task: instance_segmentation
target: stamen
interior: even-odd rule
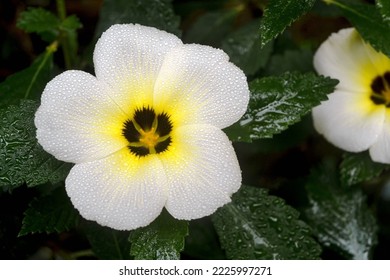
[[[123,136],[128,140],[128,147],[131,152],[139,156],[145,156],[149,154],[157,154],[167,150],[171,142],[170,132],[172,131],[172,126],[169,117],[166,113],[156,114],[152,108],[148,107],[142,107],[144,108],[135,110],[134,114],[132,119],[125,122],[122,131]]]

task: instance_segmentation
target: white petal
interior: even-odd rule
[[[390,116],[388,112],[386,118],[382,131],[378,138],[377,142],[371,147],[369,151],[371,157],[373,161],[388,164],[390,164]]]
[[[370,99],[369,95],[342,91],[338,90],[330,95],[328,100],[313,109],[313,115],[314,125],[318,132],[324,135],[327,140],[336,146],[347,151],[354,152],[362,151],[368,149],[372,144],[376,142],[379,135],[382,129],[385,115],[385,107],[375,105]]]
[[[340,82],[337,88],[344,90],[363,92],[371,91],[370,86],[372,81],[377,75],[381,75],[390,69],[390,60],[384,55],[375,51],[372,47],[365,43],[355,29],[349,28],[341,30],[337,33],[332,34],[320,47],[317,51],[314,57],[314,65],[318,73],[340,80]]]
[[[174,48],[167,54],[156,83],[154,100],[155,106],[175,113],[172,120],[177,125],[200,123],[206,123],[222,128],[230,125],[237,121],[243,115],[247,108],[249,97],[249,92],[246,77],[242,71],[228,60],[228,56],[222,51],[211,47],[192,44]]]
[[[37,139],[44,149],[60,160],[77,163],[102,158],[126,146],[127,144],[126,140],[122,135],[122,130],[123,124],[127,117],[113,101],[109,97],[110,88],[104,83],[100,82],[93,76],[87,73],[80,71],[66,71],[56,77],[48,83],[42,95],[41,104],[35,116],[35,124],[37,128]]]
[[[241,184],[241,171],[235,153],[231,144],[226,135],[218,128],[208,125],[188,125],[176,129],[172,134],[172,144],[168,152],[161,154],[160,158],[162,162],[169,181],[169,193],[166,208],[176,219],[194,219],[209,215],[213,213],[217,208],[229,202],[232,194],[238,190]]]
[[[163,208],[166,201],[167,189],[167,182],[162,165],[157,156],[137,157],[133,155],[126,148],[104,159],[87,163],[75,164],[66,180],[66,190],[73,204],[83,217],[89,220],[93,220],[102,225],[121,230],[130,230],[147,225],[153,221],[160,213]]]
[[[174,47],[182,44],[181,40],[174,35],[157,29],[152,27],[130,24],[118,24],[112,26],[102,34],[96,45],[94,52],[94,63],[96,76],[99,80],[103,80],[116,89],[115,95],[112,96],[123,109],[130,112],[136,107],[152,104],[152,97],[154,84],[166,53]]]

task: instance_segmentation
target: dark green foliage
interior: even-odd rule
[[[67,231],[77,224],[79,216],[77,210],[75,210],[63,187],[59,187],[50,194],[42,197],[36,198],[30,203],[29,207],[25,213],[21,230],[18,236],[22,236],[31,233],[50,233]]]
[[[14,18],[3,12],[2,29],[6,31],[4,43],[0,47],[0,111],[0,205],[2,212],[0,223],[0,258],[40,258],[42,249],[51,251],[43,257],[117,259],[287,259],[345,258],[350,259],[388,259],[390,239],[388,180],[387,165],[373,162],[367,151],[360,153],[344,153],[330,144],[321,136],[315,133],[310,112],[333,92],[338,81],[313,74],[313,53],[328,35],[348,26],[355,27],[365,41],[381,52],[390,55],[390,1],[336,0],[232,0],[190,0],[184,1],[162,0],[129,0],[73,1],[33,1],[34,7],[22,11],[18,1],[10,1],[0,6],[16,10]],[[78,69],[93,74],[93,49],[99,36],[112,25],[136,23],[157,28],[181,36],[184,43],[204,44],[223,49],[229,55],[229,60],[243,70],[249,83],[251,94],[248,110],[238,122],[225,130],[231,141],[243,141],[248,143],[233,143],[242,172],[242,182],[262,187],[244,186],[232,196],[232,202],[220,207],[213,215],[190,221],[177,220],[165,210],[150,225],[130,231],[119,231],[82,219],[66,193],[66,177],[73,164],[60,162],[44,151],[37,141],[34,119],[41,95],[46,85],[55,75],[71,69]],[[318,162],[333,157],[334,162],[312,169]],[[203,95],[203,84],[196,93],[207,103],[209,99]],[[188,69],[192,76],[186,82],[196,81],[197,74]],[[202,180],[208,180],[211,174],[198,174]],[[129,70],[137,66],[139,56]],[[211,64],[208,73],[213,74]],[[114,101],[121,103],[109,93]]]
[[[105,0],[101,11],[98,25],[96,31],[96,38],[100,37],[101,33],[108,29],[111,25],[119,23],[138,23],[144,25],[156,27],[178,35],[182,32],[179,30],[180,18],[174,14],[172,6],[172,0]]]
[[[310,203],[310,207],[306,211],[308,222],[312,228],[321,244],[332,249],[347,258],[356,259],[370,259],[373,248],[377,242],[377,225],[374,217],[367,205],[365,196],[360,189],[354,188],[341,187],[339,182],[337,169],[332,165],[324,165],[320,168],[313,170],[306,186]]]
[[[36,102],[29,100],[22,100],[19,105],[11,105],[4,109],[0,110],[0,187],[11,190],[25,183],[29,186],[36,186],[47,182],[56,183],[65,179],[71,167],[71,164],[58,161],[51,155],[44,151],[37,141],[36,136],[36,129],[34,125],[34,114],[38,106]]]
[[[80,20],[74,15],[69,16],[61,21],[57,16],[50,12],[44,9],[40,8],[30,8],[21,13],[17,23],[18,27],[29,33],[36,33],[41,36],[42,39],[48,42],[52,42],[53,41],[60,36],[76,37],[75,29],[76,30],[82,27]],[[73,39],[73,44],[77,46],[77,37]],[[63,30],[68,34],[60,34]]]
[[[51,73],[53,65],[53,53],[48,50],[47,52],[41,55],[36,59],[32,65],[27,68],[8,77],[4,82],[0,83],[0,108],[12,103],[15,104],[20,99],[27,98],[36,100],[39,99],[42,92],[47,83],[51,77]]]
[[[197,20],[187,31],[184,35],[183,40],[187,43],[196,43],[210,45],[215,47],[219,47],[224,37],[231,31],[234,19],[237,14],[236,11],[227,10],[229,11],[222,11],[212,12],[206,13],[200,16]]]
[[[50,42],[58,35],[58,28],[60,25],[60,21],[57,16],[50,12],[42,8],[30,8],[21,13],[17,23],[18,27],[29,33],[37,33]]]
[[[278,77],[267,77],[254,80],[250,84],[251,97],[247,111],[239,123],[226,130],[231,140],[240,141],[249,141],[262,138],[269,138],[276,134],[281,132],[300,120],[303,116],[310,112],[313,107],[320,104],[320,102],[327,99],[327,94],[332,93],[338,81],[321,76],[317,76],[312,73],[303,74],[295,73],[286,73]]]
[[[129,231],[119,231],[106,227],[101,226],[94,222],[87,221],[83,221],[82,228],[91,246],[94,253],[99,259],[108,260],[115,260],[130,259],[129,251],[130,249],[130,244],[128,241]]]
[[[370,180],[379,176],[387,167],[386,165],[378,163],[372,161],[368,153],[366,152],[364,153],[346,153],[340,167],[341,178],[341,182],[346,185],[351,186],[363,182]]]
[[[213,216],[214,225],[220,238],[222,247],[224,248],[229,259],[318,259],[320,252],[320,246],[313,240],[308,226],[299,219],[299,214],[296,210],[289,206],[280,198],[269,195],[265,189],[243,186],[237,193],[233,195],[232,202],[219,209]]]
[[[264,45],[276,37],[276,36],[284,31],[286,27],[309,11],[313,6],[316,0],[270,0],[264,14],[260,28],[260,36],[262,45]]]
[[[225,38],[222,43],[222,48],[230,57],[232,62],[242,69],[247,75],[254,75],[257,71],[265,66],[270,56],[272,49],[272,42],[261,48],[260,41],[258,37],[258,30],[260,21],[254,21],[244,26]]]
[[[171,260],[180,259],[180,253],[184,248],[184,239],[188,234],[188,222],[175,219],[164,210],[160,216],[148,226],[135,230],[130,233],[129,241],[131,242],[131,247],[130,254],[136,258],[134,259],[144,259]]]
[[[388,23],[384,22],[384,19],[378,10],[374,5],[349,1],[341,0],[331,0],[330,3],[335,5],[339,7],[342,11],[345,16],[354,26],[363,38],[365,40],[369,43],[376,49],[380,51],[389,56],[390,54],[390,27]]]
[[[376,5],[380,12],[382,16],[384,22],[390,24],[390,1],[386,0],[376,0]]]

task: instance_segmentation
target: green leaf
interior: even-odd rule
[[[223,38],[227,35],[233,26],[234,20],[237,14],[237,10],[222,10],[224,11],[209,12],[204,14],[200,16],[194,24],[188,29],[184,35],[183,41],[187,43],[196,43],[214,46],[215,47],[219,47]]]
[[[21,13],[17,23],[18,27],[29,33],[33,32],[37,33],[41,33],[47,31],[55,32],[60,24],[60,20],[52,13],[42,8],[30,8]]]
[[[374,5],[373,5],[342,0],[329,0],[326,2],[333,4],[337,6],[342,10],[344,15],[354,26],[360,34],[364,40],[371,44],[376,50],[380,51],[389,56],[390,56],[390,26],[384,22],[381,15]]]
[[[390,24],[390,1],[386,0],[376,0],[376,5],[380,12],[382,16],[384,22]]]
[[[272,44],[268,44],[262,48],[258,36],[259,21],[252,21],[252,22],[239,29],[227,37],[222,41],[222,49],[230,56],[230,60],[234,63],[244,71],[246,75],[252,75],[265,66],[269,58],[272,51]]]
[[[249,141],[262,138],[269,138],[276,134],[281,132],[300,120],[303,116],[310,112],[313,107],[320,104],[320,102],[327,99],[327,94],[332,93],[338,81],[322,76],[317,76],[312,73],[303,74],[295,73],[286,73],[278,77],[267,77],[255,80],[250,83],[251,98],[249,103],[248,110],[239,123],[225,130],[231,140],[236,141]]]
[[[268,190],[246,186],[243,186],[232,198],[232,202],[224,206],[216,211],[212,218],[223,248],[224,248],[229,259],[318,259],[320,254],[320,248],[316,242],[312,239],[308,226],[299,219],[299,214],[296,210],[289,206],[280,198],[268,194]]]
[[[12,189],[26,182],[28,186],[36,186],[47,182],[56,183],[65,179],[72,165],[68,163],[64,163],[55,159],[54,157],[44,151],[37,141],[36,136],[36,129],[34,125],[34,115],[38,106],[36,102],[29,100],[22,100],[19,105],[11,105],[4,109],[0,109],[0,187]]]
[[[313,7],[316,0],[270,0],[267,7],[264,12],[264,16],[260,28],[260,34],[261,42],[263,46],[267,43],[285,30],[285,28],[292,24],[296,20],[306,13]]]
[[[370,180],[379,176],[387,167],[387,165],[379,163],[373,162],[367,152],[362,153],[345,153],[343,160],[340,166],[341,177],[341,181],[345,186],[350,186]]]
[[[36,59],[32,65],[27,68],[8,77],[5,81],[0,84],[0,108],[4,106],[15,102],[15,100],[26,98],[37,100],[39,99],[44,88],[51,77],[51,73],[53,65],[53,54],[54,50],[52,51],[48,49],[45,53],[41,55]]]
[[[131,247],[130,254],[136,258],[134,259],[147,259],[170,260],[180,259],[180,253],[184,248],[184,239],[187,234],[188,236],[188,222],[175,219],[164,210],[156,220],[146,227],[134,230],[130,234],[129,240],[131,243]]]
[[[100,17],[96,31],[96,38],[100,37],[101,34],[113,24],[122,23],[138,23],[143,25],[152,26],[169,32],[178,35],[182,34],[179,29],[180,19],[173,11],[172,0],[105,0],[100,13]]]
[[[83,221],[82,229],[86,236],[91,246],[94,253],[99,259],[106,260],[115,260],[130,259],[129,251],[130,249],[130,244],[128,241],[129,231],[118,231],[108,227],[104,227],[94,222],[88,221]]]
[[[23,218],[22,227],[19,236],[22,236],[31,233],[44,233],[42,232],[50,233],[66,231],[77,225],[79,216],[77,211],[73,206],[63,187],[59,187],[50,194],[39,198],[35,198],[30,204],[28,209],[26,210],[24,220]]]
[[[72,15],[68,17],[61,22],[60,28],[64,30],[70,31],[72,30],[76,30],[82,27],[82,25],[78,17],[74,15]]]
[[[377,242],[377,229],[376,220],[368,208],[365,196],[360,189],[354,188],[342,188],[339,182],[338,173],[336,167],[328,164],[312,171],[306,186],[310,205],[306,212],[307,219],[318,239],[325,247],[328,247],[338,252],[347,258],[358,259],[369,259],[373,248]]]

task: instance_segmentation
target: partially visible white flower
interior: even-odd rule
[[[314,125],[318,132],[324,135],[327,140],[340,148],[350,152],[360,152],[368,149],[372,160],[383,163],[390,163],[390,58],[375,50],[361,38],[355,29],[348,28],[331,35],[320,47],[314,57],[314,66],[318,73],[334,78],[340,81],[333,93],[329,95],[329,99],[313,109]]]
[[[147,225],[155,219],[165,207],[174,218],[188,220],[202,217],[211,214],[219,207],[230,201],[231,195],[239,189],[241,182],[241,173],[235,153],[229,139],[221,130],[239,120],[246,110],[249,98],[248,84],[242,71],[230,62],[228,56],[223,51],[210,47],[193,44],[187,45],[174,35],[150,27],[129,24],[111,26],[97,42],[94,53],[95,76],[81,71],[67,71],[54,78],[45,88],[35,119],[38,140],[45,150],[61,160],[76,163],[66,180],[66,190],[72,202],[84,218],[96,221],[100,224],[121,230],[130,230]]]

